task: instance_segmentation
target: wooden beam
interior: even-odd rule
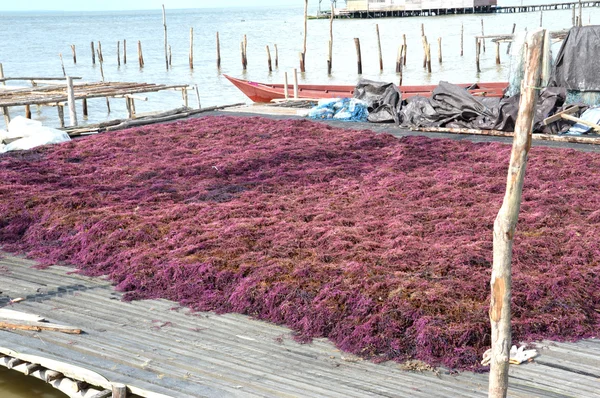
[[[70,118],[70,123],[73,127],[77,125],[77,119],[75,99],[73,83],[73,79],[71,77],[67,77],[67,95],[69,108]]]
[[[579,107],[577,106],[573,106],[569,108],[568,108],[549,117],[544,119],[542,123],[544,125],[548,125],[562,119],[562,115],[565,114],[571,114],[579,111]]]
[[[52,331],[56,331],[69,334],[81,334],[81,329],[73,327],[62,325],[44,322],[24,321],[18,321],[0,320],[0,328],[5,329],[22,330],[43,331],[41,330]]]

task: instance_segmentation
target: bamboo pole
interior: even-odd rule
[[[142,68],[144,67],[144,61],[143,57],[142,46],[141,41],[138,40],[138,55],[139,67]]]
[[[120,50],[120,41],[118,41],[117,44],[117,64],[120,68],[121,63]]]
[[[77,62],[76,52],[76,48],[75,45],[71,45],[70,47],[71,47],[73,59],[73,63],[76,64]]]
[[[440,37],[438,37],[438,60],[441,65],[442,63],[442,38]]]
[[[508,44],[506,54],[508,55],[510,54],[511,44],[512,46],[512,42],[511,40]],[[512,32],[511,34],[514,35],[516,27],[516,23],[513,23]]]
[[[123,63],[125,64],[127,63],[126,46],[126,41],[124,38],[123,43]]]
[[[407,66],[406,65],[407,47],[406,34],[403,34],[403,48],[404,52],[403,61],[403,66]]]
[[[278,58],[278,48],[277,44],[274,44],[275,54],[275,67],[278,68],[278,63],[279,65]]]
[[[70,126],[77,126],[77,118],[74,92],[73,79],[71,76],[67,76],[66,82],[67,84],[67,93],[69,110],[70,120]]]
[[[308,9],[308,0],[305,0],[304,9],[304,29],[303,46],[303,50],[301,54],[300,61],[300,70],[301,72],[305,72],[306,51],[307,51],[307,31]]]
[[[481,35],[484,36],[485,36],[484,31],[484,25],[483,18],[481,18]],[[485,53],[486,52],[485,39],[482,39],[483,52]]]
[[[63,60],[62,53],[59,53],[60,63],[61,61],[61,66],[63,74],[63,76],[67,77],[66,76],[66,73]]]
[[[294,95],[294,99],[298,99],[299,97],[299,92],[298,81],[297,70],[295,67],[293,71],[294,77],[294,89],[293,91]]]
[[[268,64],[268,68],[269,72],[272,72],[272,62],[270,50],[269,45],[266,45],[267,59]]]
[[[164,48],[165,56],[166,68],[168,71],[170,65],[169,61],[168,52],[168,41],[167,32],[166,13],[164,4],[162,4],[163,28],[164,26]]]
[[[94,42],[93,41],[89,44],[91,45],[92,63],[94,66],[96,62],[95,53]]]
[[[460,52],[461,58],[464,54],[463,48],[464,38],[464,24],[461,23],[461,29],[460,46]]]
[[[383,63],[381,46],[380,33],[378,24],[376,24],[377,43],[378,45],[378,53],[379,59],[380,71],[383,72]]]
[[[189,65],[190,69],[194,69],[193,52],[194,40],[193,27],[191,27],[190,30],[190,39],[189,58]]]
[[[506,191],[502,205],[494,222],[493,235],[493,266],[490,284],[491,290],[491,299],[489,313],[491,328],[492,351],[488,393],[490,398],[503,398],[507,396],[509,362],[511,342],[511,268],[513,241],[520,209],[522,190],[528,154],[532,139],[532,126],[541,69],[541,54],[543,45],[544,31],[540,30],[531,35],[528,41],[527,59],[525,77],[522,85],[518,116],[516,121],[513,144],[509,166]]]
[[[360,42],[359,38],[354,38],[355,45],[357,57],[357,66],[359,76],[361,73],[362,75],[362,59],[361,55]]]
[[[217,63],[217,67],[219,70],[221,66],[221,62],[220,45],[219,32],[216,32],[216,49],[217,57],[216,61]]]

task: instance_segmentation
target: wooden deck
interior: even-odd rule
[[[12,331],[0,330],[0,353],[14,357],[32,355],[86,368],[99,374],[112,383],[123,383],[140,396],[156,397],[160,394],[175,397],[462,397],[487,397],[487,374],[462,373],[456,374],[440,369],[436,371],[403,371],[398,363],[374,364],[339,351],[323,338],[303,345],[294,342],[288,329],[235,314],[192,313],[167,300],[124,302],[105,279],[79,276],[67,267],[52,267],[46,270],[33,269],[35,262],[7,255],[0,262],[0,306],[43,316],[52,322],[78,327],[85,331],[81,336],[51,332]],[[600,341],[591,339],[574,343],[540,343],[540,355],[533,363],[511,367],[509,397],[600,397]],[[25,298],[22,302],[9,305],[10,299]]]

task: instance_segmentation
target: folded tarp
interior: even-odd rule
[[[402,105],[401,93],[396,85],[392,83],[379,82],[361,78],[354,91],[354,98],[364,101],[367,105],[368,113],[368,121],[376,123],[385,122],[392,122],[399,123],[398,114]]]

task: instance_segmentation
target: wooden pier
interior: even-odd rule
[[[482,14],[505,13],[519,13],[543,11],[558,10],[565,10],[582,7],[583,8],[596,7],[600,6],[600,1],[583,1],[581,2],[569,2],[546,4],[533,5],[505,6],[491,5],[460,8],[427,8],[412,10],[401,9],[401,7],[393,7],[364,10],[358,10],[336,9],[334,13],[335,18],[373,18],[433,16],[463,14]],[[313,18],[330,18],[330,11],[325,11]]]

